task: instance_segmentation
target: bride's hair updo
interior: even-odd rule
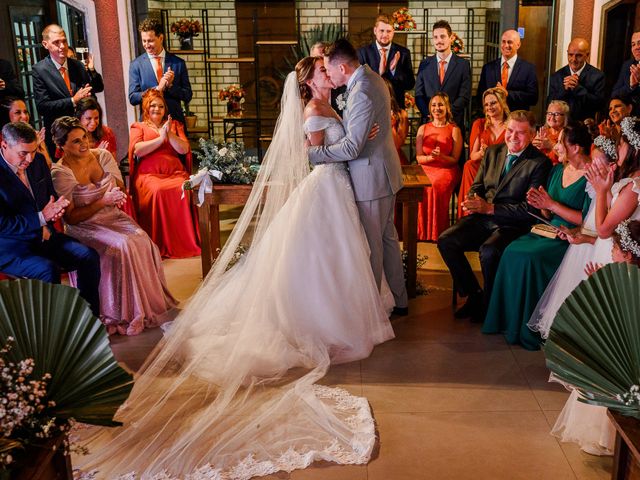
[[[296,64],[295,68],[300,94],[301,98],[305,104],[312,98],[311,88],[305,82],[313,78],[316,60],[317,62],[321,57],[305,57]]]

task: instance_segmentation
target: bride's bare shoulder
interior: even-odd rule
[[[313,116],[325,116],[324,110],[322,104],[314,99],[311,99],[305,107],[304,112],[304,116],[305,120]]]

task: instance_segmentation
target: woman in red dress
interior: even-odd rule
[[[559,163],[559,158],[554,148],[564,127],[565,127],[569,119],[569,112],[570,108],[568,104],[561,100],[552,100],[547,107],[545,125],[538,130],[536,137],[532,140],[532,144],[546,155],[552,162],[555,165]]]
[[[199,234],[195,218],[187,195],[181,199],[183,182],[189,178],[189,174],[178,155],[187,155],[187,166],[190,171],[190,148],[181,123],[173,120],[168,115],[165,101],[161,93],[154,89],[150,89],[142,96],[142,109],[143,121],[134,123],[130,128],[130,137],[129,152],[130,165],[134,165],[134,155],[137,159],[131,179],[131,184],[137,221],[158,246],[163,257],[182,258],[200,255]]]
[[[503,89],[493,87],[485,91],[482,98],[485,117],[475,120],[472,126],[469,143],[470,147],[470,157],[464,165],[458,199],[458,218],[468,214],[462,210],[462,200],[466,198],[469,190],[474,181],[487,148],[492,145],[504,142],[506,123],[510,111],[507,105]]]
[[[418,219],[418,239],[436,241],[440,233],[449,226],[449,205],[452,194],[460,177],[458,162],[463,146],[463,141],[460,129],[454,124],[448,94],[439,91],[431,97],[429,108],[432,121],[421,126],[417,132],[416,143],[416,160],[422,167],[431,182],[431,186],[426,187],[423,201],[419,204]]]

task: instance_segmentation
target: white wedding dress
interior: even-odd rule
[[[571,245],[567,251],[561,265],[546,290],[528,324],[530,328],[539,332],[543,338],[548,338],[549,332],[558,309],[579,283],[587,278],[584,269],[588,261],[605,265],[612,262],[612,238],[598,238],[594,244]],[[552,429],[551,433],[563,442],[577,443],[584,452],[594,455],[613,455],[615,444],[615,430],[607,416],[607,408],[580,402],[578,391],[561,381],[553,373],[549,379],[563,384],[571,394]],[[632,190],[640,195],[640,177],[622,179],[611,187],[612,197],[611,206],[615,203],[621,190],[632,182]],[[587,229],[595,230],[595,200],[593,200],[584,222]],[[640,218],[640,205],[631,215],[632,220]],[[595,194],[588,183],[589,194],[593,198]]]
[[[256,476],[303,468],[320,459],[347,465],[368,463],[375,441],[375,428],[368,402],[342,389],[316,385],[331,364],[367,358],[375,345],[395,337],[386,312],[394,305],[390,291],[384,296],[390,303],[385,306],[371,271],[368,246],[344,164],[321,165],[310,173],[304,141],[302,110],[294,74],[290,74],[285,85],[280,119],[247,205],[211,272],[142,369],[130,397],[115,417],[125,426],[93,432],[87,446],[92,452],[87,459],[79,458],[83,472],[92,471],[90,478],[247,480]],[[307,131],[324,130],[326,144],[336,142],[345,135],[340,120],[314,116],[303,123]],[[236,265],[226,270],[237,246],[248,241],[250,248]]]

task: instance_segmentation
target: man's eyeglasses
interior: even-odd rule
[[[565,116],[565,114],[560,112],[546,112],[546,115],[549,116],[556,118],[561,116]]]

